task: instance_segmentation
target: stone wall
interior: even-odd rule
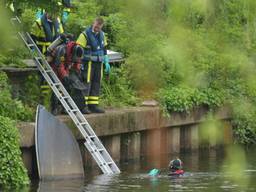
[[[222,108],[214,112],[214,116],[221,122],[221,126],[218,131],[221,136],[216,139],[209,136],[209,140],[204,138],[203,142],[200,138],[201,129],[207,129],[207,127],[201,126],[205,121],[208,110],[204,108],[199,108],[188,114],[174,113],[167,117],[163,115],[158,107],[133,107],[135,108],[109,110],[104,114],[94,114],[86,116],[87,119],[113,158],[117,162],[123,162],[133,160],[138,160],[144,156],[157,156],[157,154],[172,153],[177,153],[191,151],[196,151],[200,148],[210,148],[219,145],[228,144],[232,143],[232,128],[229,122],[230,116],[229,112],[227,108]],[[20,145],[23,153],[23,157],[25,164],[28,169],[30,174],[36,175],[36,167],[34,141],[34,123],[27,123],[21,122],[18,126],[20,131],[21,139]],[[59,116],[58,118],[69,126],[78,140],[83,158],[85,167],[94,167],[95,163],[87,152],[83,144],[83,139],[68,116]]]

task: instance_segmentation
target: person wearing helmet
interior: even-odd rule
[[[58,45],[54,48],[49,51],[47,55],[47,60],[50,64],[56,74],[63,84],[66,89],[70,94],[77,105],[81,111],[81,112],[86,114],[84,100],[84,92],[86,92],[86,87],[81,80],[81,60],[84,54],[84,49],[79,45],[75,42],[69,39],[64,39],[62,43]],[[61,111],[58,99],[53,94],[51,98],[52,114],[56,115]]]
[[[177,157],[175,159],[171,160],[168,167],[169,169],[169,174],[167,175],[180,175],[184,174],[183,165],[182,161]]]

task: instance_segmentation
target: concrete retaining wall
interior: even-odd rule
[[[221,122],[217,132],[222,136],[217,138],[212,138],[211,133],[208,135],[209,139],[204,136],[201,136],[201,130],[208,129],[207,126],[202,126],[205,120],[208,110],[204,108],[200,108],[195,110],[189,114],[173,113],[169,118],[163,115],[158,107],[133,107],[135,108],[108,110],[106,114],[93,114],[86,117],[89,122],[101,140],[116,162],[134,160],[139,160],[142,156],[155,155],[163,153],[179,153],[185,151],[197,151],[200,147],[209,148],[219,145],[232,143],[232,128],[229,122],[230,116],[229,112],[227,108],[222,108],[214,112],[214,116]],[[21,141],[20,145],[23,153],[23,157],[25,164],[28,169],[30,174],[36,175],[36,167],[34,147],[34,123],[25,123],[21,122],[18,126],[21,134]],[[93,167],[95,164],[85,149],[81,135],[74,126],[68,116],[59,116],[59,119],[67,124],[71,129],[75,135],[80,145],[85,167]]]

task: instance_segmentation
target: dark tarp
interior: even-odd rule
[[[37,110],[36,129],[35,134],[36,150],[37,160],[39,175],[40,179],[45,180],[57,179],[68,178],[77,178],[84,177],[84,173],[83,168],[82,159],[79,147],[77,142],[73,135],[67,126],[61,122],[54,116],[48,112],[46,110],[44,107],[39,105]]]

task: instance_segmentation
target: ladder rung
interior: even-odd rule
[[[94,139],[92,138],[96,138],[96,136],[89,136],[89,138]]]
[[[97,137],[95,136],[90,136],[86,137],[86,139],[93,139]]]
[[[36,45],[33,44],[27,44],[27,46],[32,47]]]
[[[20,19],[17,17],[13,17],[15,18],[11,18],[11,21],[16,21],[20,23],[21,23]]]
[[[71,110],[71,112],[78,112],[80,110],[76,109],[72,109],[74,110]]]
[[[46,70],[45,72],[47,73],[51,73],[53,71],[51,70]]]
[[[109,165],[114,163],[112,162],[107,162],[105,163],[101,164],[103,165]]]
[[[60,83],[55,83],[52,85],[59,86],[62,84]]]
[[[36,60],[42,60],[42,58],[40,57],[35,57]]]
[[[95,149],[91,151],[93,153],[98,151],[101,152],[105,150],[102,148],[100,149]]]

